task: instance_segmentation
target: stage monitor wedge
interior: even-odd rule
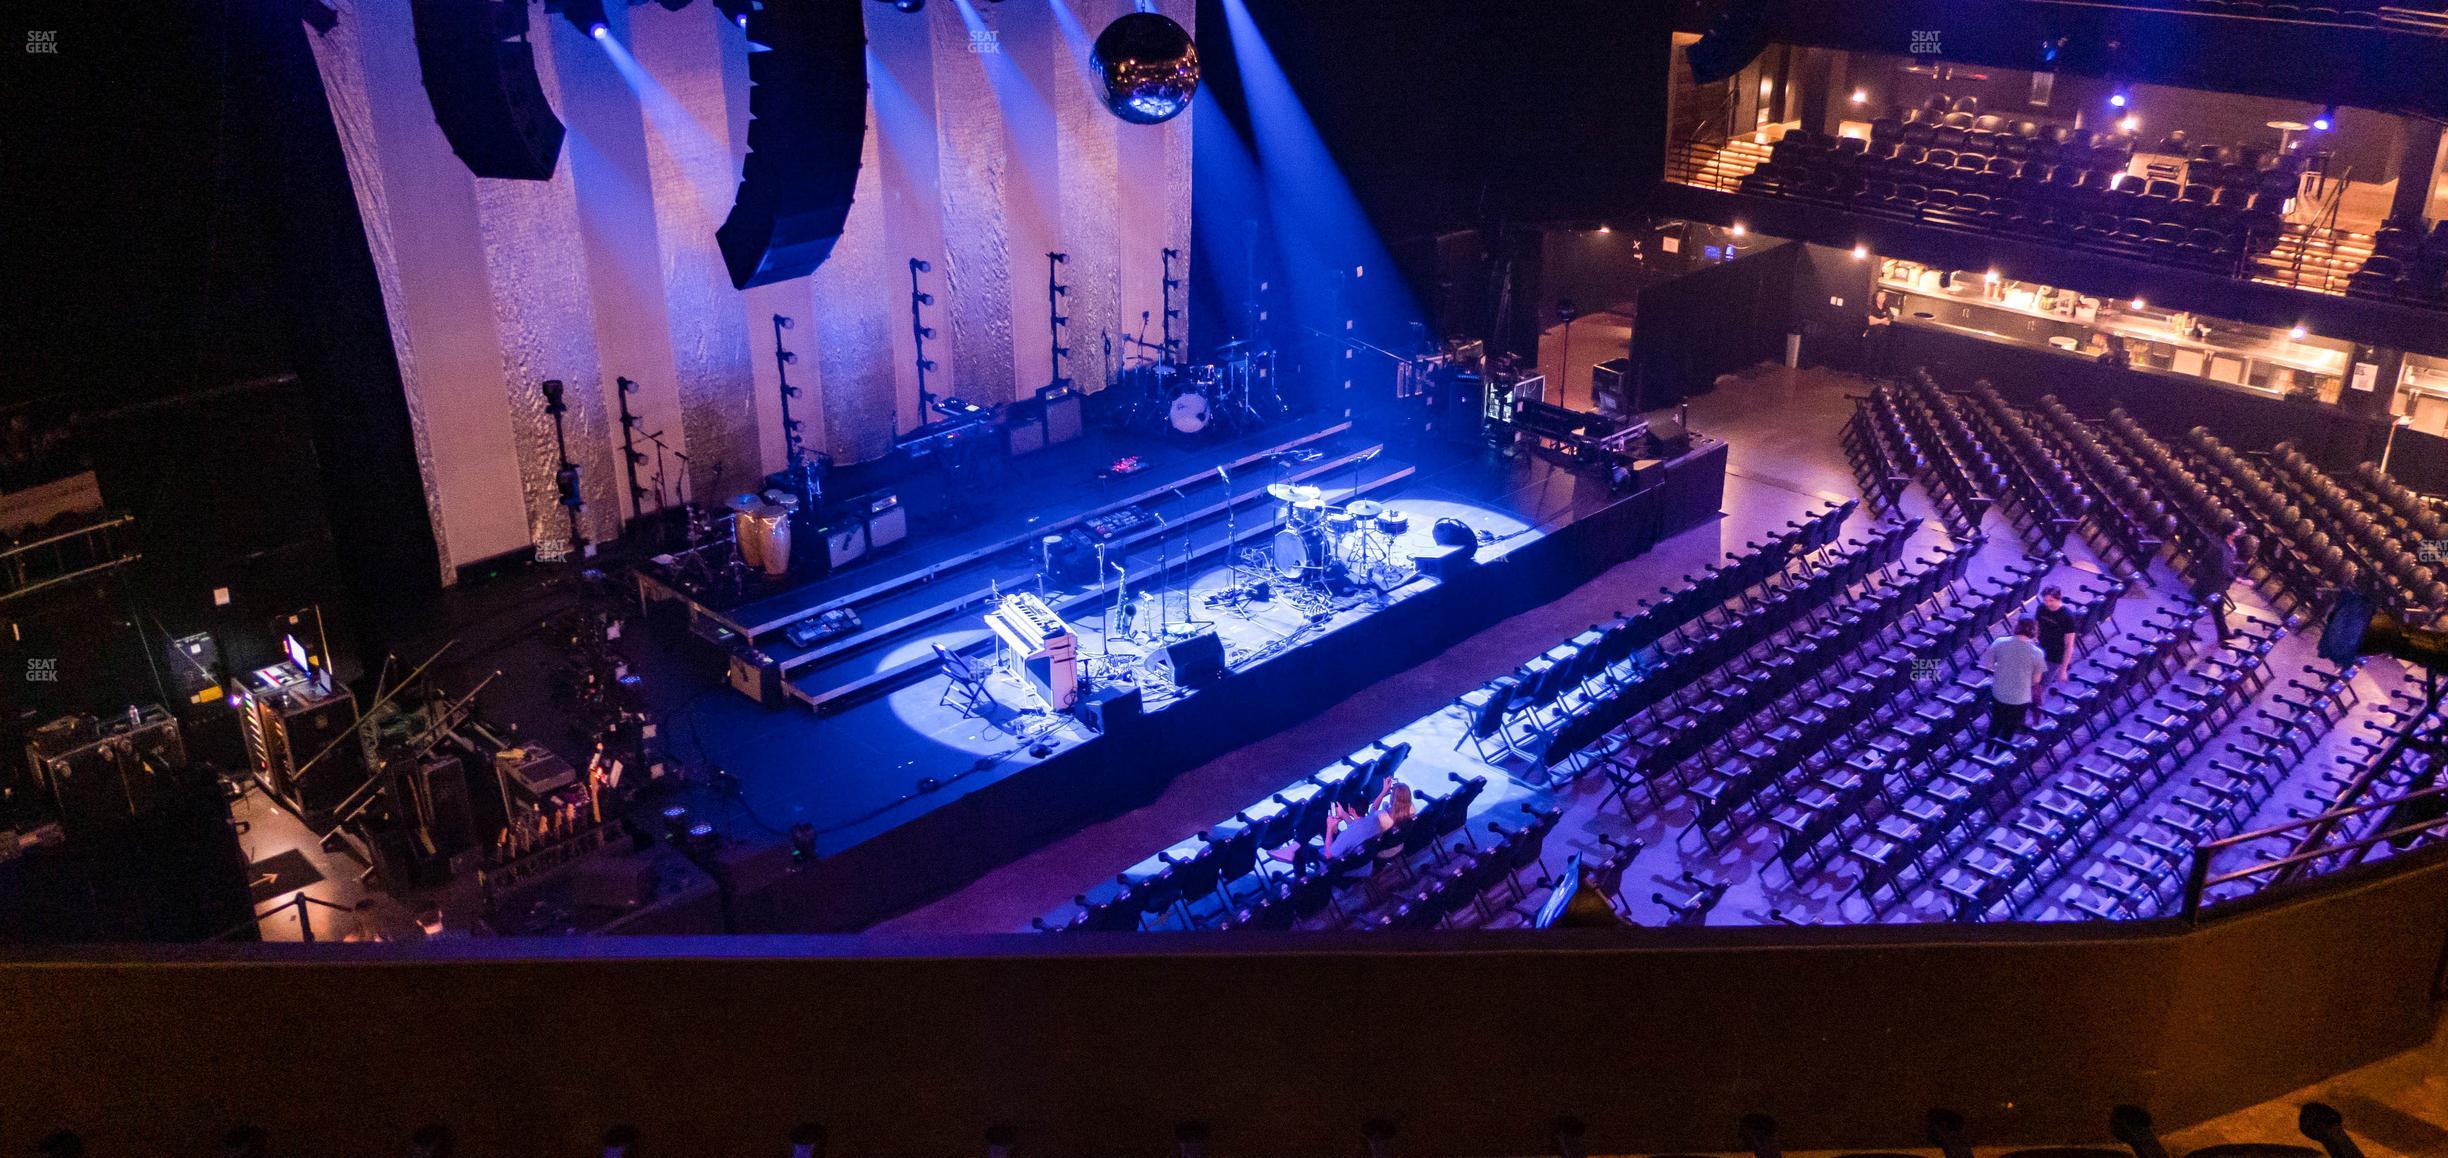
[[[803,277],[822,265],[841,234],[853,197],[866,129],[867,84],[863,10],[866,0],[796,0],[758,5],[748,16],[751,116],[746,157],[735,203],[716,235],[732,282],[741,289]]]
[[[556,168],[566,130],[542,90],[531,45],[526,39],[529,13],[523,0],[412,0],[412,16],[421,75],[437,122],[454,151],[477,177],[549,181]]]

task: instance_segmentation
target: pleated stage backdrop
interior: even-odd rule
[[[634,379],[630,413],[688,460],[665,456],[666,491],[718,502],[784,462],[771,316],[783,313],[803,438],[843,462],[874,460],[920,422],[908,260],[927,261],[929,390],[991,405],[1025,397],[1051,379],[1045,254],[1065,251],[1071,376],[1087,389],[1099,387],[1105,335],[1135,334],[1161,307],[1161,250],[1190,247],[1190,118],[1153,128],[1123,124],[1102,108],[1088,59],[1090,41],[1134,0],[935,1],[913,15],[867,0],[772,0],[768,3],[860,3],[868,20],[869,129],[848,227],[828,262],[811,277],[743,292],[731,289],[714,236],[734,198],[750,113],[744,34],[705,0],[681,9],[610,4],[611,38],[599,42],[536,8],[530,36],[544,90],[569,132],[554,177],[545,183],[474,178],[447,147],[421,83],[408,0],[338,0],[341,22],[314,44],[386,298],[445,583],[463,565],[527,549],[566,551],[571,529],[553,483],[560,455],[540,384],[566,383],[564,429],[587,499],[580,533],[606,540],[633,511],[621,449],[617,377]],[[1153,7],[1191,26],[1192,0],[1157,0]],[[652,447],[640,481],[654,487]]]

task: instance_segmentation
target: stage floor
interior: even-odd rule
[[[669,740],[678,754],[736,777],[737,792],[707,802],[727,836],[746,841],[777,838],[801,822],[816,827],[820,855],[859,842],[894,822],[899,807],[933,795],[960,795],[962,782],[1010,763],[1031,763],[1095,735],[1074,719],[1047,711],[1031,690],[1007,674],[989,680],[995,704],[973,717],[945,703],[949,682],[938,674],[824,717],[795,706],[769,711],[696,672],[683,658],[674,623],[640,633],[660,657],[639,657],[654,692],[689,689],[669,710]],[[1380,465],[1413,473],[1369,494],[1412,514],[1413,526],[1400,547],[1424,546],[1435,518],[1456,517],[1495,536],[1481,557],[1502,558],[1576,517],[1605,507],[1615,498],[1595,481],[1526,455],[1512,460],[1484,450],[1430,443],[1392,445]],[[1230,570],[1218,556],[1191,574],[1186,601],[1177,582],[1168,596],[1176,618],[1186,603],[1216,625],[1236,668],[1364,618],[1380,601],[1364,596],[1345,597],[1321,622],[1288,600],[1252,606],[1247,615],[1205,606],[1205,596],[1230,585]],[[1083,655],[1138,656],[1146,645],[1102,639],[1097,617],[1074,620]],[[930,641],[972,645],[985,633],[975,618],[967,618],[895,647],[925,652]],[[1430,585],[1416,581],[1394,590],[1390,600],[1407,599]],[[1241,527],[1245,544],[1256,545],[1268,529]],[[1150,696],[1149,710],[1161,710],[1164,697]]]

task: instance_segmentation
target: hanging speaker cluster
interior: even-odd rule
[[[528,9],[523,0],[412,0],[411,9],[421,75],[437,122],[454,151],[477,177],[549,180],[555,171],[565,131],[542,91],[531,46],[524,38],[528,30]]]
[[[1765,50],[1770,38],[1768,0],[1728,0],[1707,24],[1700,38],[1686,50],[1687,60],[1694,84],[1710,84],[1733,77]]]
[[[852,201],[866,127],[866,65],[862,0],[768,0],[747,12],[751,116],[747,151],[735,203],[716,236],[734,286],[742,289],[806,276],[823,263],[841,234]]]

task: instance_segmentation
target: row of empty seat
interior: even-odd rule
[[[2448,305],[2448,219],[2427,224],[2419,217],[2399,217],[2389,218],[2373,237],[2373,251],[2348,278],[2346,291],[2349,295],[2430,307]]]
[[[2059,244],[2075,244],[2153,261],[2241,275],[2247,258],[2274,245],[2295,195],[2297,178],[2281,167],[2255,173],[2250,186],[2167,180],[2126,174],[2112,152],[2080,139],[2054,148],[2017,136],[1997,141],[1996,152],[1983,151],[1965,129],[1900,125],[1884,140],[1876,124],[1870,139],[1791,130],[1777,141],[1768,160],[1738,182],[1741,192],[1837,204],[1855,212],[1901,216],[1929,223],[2024,235]],[[2008,152],[2009,140],[2028,155],[2019,159]],[[1925,128],[1929,144],[1916,143]]]
[[[2115,919],[2155,916],[2175,911],[2182,901],[2185,882],[2201,845],[2243,833],[2276,791],[2357,702],[2356,669],[2320,671],[2307,665],[2265,703],[2247,713],[2227,695],[2218,698],[2215,716],[2234,721],[2221,736],[2190,743],[2212,752],[2201,772],[2167,784],[2158,795],[2122,806],[2123,820],[2101,816],[2091,834],[2097,852],[2089,863],[2060,873],[2039,915]]]
[[[1832,504],[1731,555],[1725,564],[1709,566],[1609,625],[1595,626],[1550,650],[1515,671],[1458,698],[1454,706],[1468,721],[1461,743],[1472,743],[1483,760],[1520,756],[1549,765],[1571,758],[1583,741],[1580,728],[1567,736],[1563,727],[1603,693],[1622,686],[1635,677],[1638,655],[1662,646],[1669,651],[1723,629],[1711,614],[1741,615],[1756,601],[1777,599],[1777,585],[1796,575],[1811,575],[1815,557],[1832,545],[1856,503]]]
[[[2052,695],[2029,736],[2016,739],[2024,758],[2004,770],[1983,809],[1990,825],[1935,883],[1958,921],[2014,915],[2020,903],[2075,866],[2101,834],[2121,823],[2127,811],[2148,799],[2258,692],[2273,634],[2251,636],[2187,663],[2197,641],[2190,619],[2170,616],[2087,658],[2087,672],[2071,677],[2064,695]],[[2115,876],[2095,887],[2129,888],[2130,882]]]

